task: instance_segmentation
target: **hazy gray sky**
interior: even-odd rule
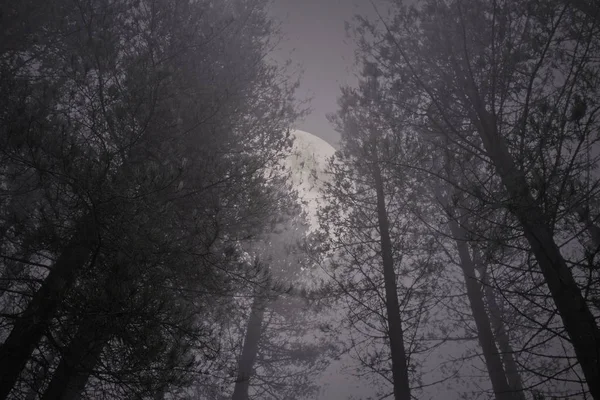
[[[298,124],[298,128],[314,134],[324,139],[334,146],[339,139],[339,134],[335,132],[326,118],[326,114],[336,111],[340,85],[355,82],[352,73],[354,62],[354,42],[346,37],[344,24],[358,13],[363,14],[373,12],[369,0],[272,0],[272,14],[282,22],[282,32],[288,39],[281,44],[277,52],[278,57],[289,57],[294,64],[300,64],[304,72],[299,95],[313,98],[311,103],[312,113],[303,121]]]

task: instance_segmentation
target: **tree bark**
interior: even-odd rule
[[[388,323],[388,336],[390,343],[390,347],[392,363],[392,371],[394,386],[394,400],[411,400],[411,395],[409,383],[407,359],[404,346],[403,331],[397,292],[396,279],[392,249],[392,245],[389,232],[389,224],[385,200],[382,176],[378,163],[374,163],[373,170],[373,175],[375,183],[377,196],[377,206],[378,220],[380,231],[381,253],[383,264],[386,298],[386,307]]]
[[[485,362],[495,396],[496,400],[516,400],[518,397],[514,395],[508,383],[507,377],[503,367],[502,361],[494,339],[490,321],[487,314],[480,286],[475,274],[475,267],[468,248],[465,231],[450,214],[448,224],[453,237],[456,242],[461,267],[465,281],[468,298],[477,330],[479,343],[482,349]]]
[[[489,285],[485,285],[484,290],[485,295],[488,306],[496,340],[500,349],[505,369],[508,382],[511,388],[518,396],[518,400],[525,400],[524,391],[521,377],[518,371],[517,365],[513,355],[514,352],[510,343],[509,338],[501,318],[500,315],[500,309],[497,303],[492,289]]]
[[[54,316],[57,309],[75,279],[76,271],[88,261],[97,240],[97,235],[94,223],[85,219],[78,228],[74,237],[55,263],[47,277],[21,316],[16,322],[10,334],[0,348],[0,399],[6,399],[10,393],[37,344],[42,337]]]
[[[250,380],[252,376],[254,365],[258,352],[259,343],[262,332],[262,326],[264,317],[265,305],[265,300],[259,293],[254,297],[253,301],[247,327],[241,356],[238,362],[238,369],[234,392],[232,396],[232,400],[247,400],[249,396],[249,392]]]
[[[41,399],[44,400],[53,400],[57,399],[66,400],[77,400],[84,389],[94,368],[98,363],[103,349],[110,338],[110,329],[106,323],[102,324],[97,324],[95,320],[91,319],[82,324],[77,333],[65,351],[51,381],[48,386]]]
[[[600,331],[592,314],[554,240],[553,234],[542,210],[532,196],[523,172],[517,168],[506,144],[497,130],[495,118],[477,102],[475,97],[471,99],[475,105],[476,115],[474,119],[486,151],[494,164],[510,198],[507,208],[519,221],[547,284],[572,344],[588,385],[591,394],[594,399],[600,400]]]
[[[504,325],[500,308],[497,302],[493,288],[490,286],[487,273],[487,267],[484,262],[480,250],[474,247],[473,252],[473,260],[476,267],[481,271],[482,279],[481,290],[484,294],[487,305],[495,339],[501,353],[507,380],[511,389],[515,394],[516,400],[526,400],[520,374],[518,370],[516,362],[513,356],[514,352],[510,343],[509,337]]]

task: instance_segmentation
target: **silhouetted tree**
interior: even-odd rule
[[[512,301],[527,302],[538,311],[522,310],[519,317],[530,321],[546,338],[530,329],[520,351],[529,352],[534,348],[564,352],[564,339],[558,332],[565,329],[592,396],[598,398],[598,327],[591,309],[594,277],[592,272],[593,256],[584,261],[586,236],[593,243],[595,232],[594,213],[589,207],[597,192],[595,166],[596,160],[597,100],[592,94],[598,90],[594,59],[589,57],[599,46],[594,6],[577,2],[525,3],[477,1],[467,8],[460,2],[423,1],[412,6],[394,5],[390,18],[380,17],[380,26],[361,18],[357,29],[362,55],[378,69],[382,84],[380,92],[390,111],[386,115],[390,126],[406,124],[430,144],[439,158],[449,151],[456,162],[456,168],[446,172],[435,163],[412,165],[397,157],[396,164],[406,169],[419,169],[444,182],[463,200],[457,211],[464,210],[468,224],[467,238],[473,249],[502,248],[506,255],[493,261],[492,277],[506,281],[496,287]],[[580,382],[568,348],[561,357],[566,373],[549,372],[550,363],[541,362],[533,368],[520,364],[530,374],[552,379]],[[536,357],[557,357],[536,352]],[[494,306],[488,295],[488,312]],[[520,251],[506,250],[515,245]],[[517,273],[528,279],[515,279]],[[555,315],[562,317],[560,322],[554,320]]]
[[[329,201],[321,214],[321,225],[330,250],[331,277],[348,306],[348,323],[360,338],[351,343],[363,366],[390,383],[395,399],[411,399],[411,392],[421,387],[417,368],[420,355],[428,353],[429,349],[422,340],[426,332],[422,329],[429,317],[431,294],[436,288],[434,276],[438,266],[428,238],[411,217],[408,209],[415,193],[409,177],[404,180],[393,178],[390,172],[395,151],[410,158],[410,146],[393,133],[385,122],[384,114],[389,110],[380,102],[377,71],[373,64],[366,62],[359,88],[355,90],[347,88],[343,90],[338,115],[331,116],[342,136],[342,147],[330,165],[333,182],[327,186],[326,197]],[[390,395],[382,388],[381,395]]]
[[[125,397],[164,392],[188,379],[191,347],[201,359],[214,356],[209,348],[215,334],[211,321],[223,317],[208,311],[218,304],[211,294],[232,290],[243,281],[232,277],[245,275],[239,252],[229,250],[237,243],[260,234],[287,197],[278,191],[282,179],[267,175],[291,143],[285,132],[297,114],[293,96],[294,82],[287,84],[280,68],[265,61],[274,30],[261,1],[202,2],[136,1],[115,3],[102,0],[83,2],[66,0],[49,5],[36,1],[2,5],[2,18],[15,17],[15,23],[2,23],[0,60],[2,103],[2,124],[0,165],[3,200],[0,209],[4,317],[0,358],[0,399],[19,389],[19,379],[43,337],[61,339],[53,345],[62,355],[45,390],[47,398],[77,396],[88,384],[95,392],[106,391]],[[197,296],[184,296],[192,290]]]

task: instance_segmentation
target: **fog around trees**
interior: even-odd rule
[[[358,85],[340,87],[337,111],[328,118],[342,139],[337,150],[295,126],[310,111],[289,63],[276,63],[270,56],[283,37],[266,0],[4,0],[0,4],[0,399],[94,399],[303,400],[324,398],[326,384],[343,374],[365,390],[328,390],[340,399],[486,399],[505,400],[600,399],[600,173],[600,93],[600,6],[592,0],[550,0],[394,1],[348,22],[348,34],[357,46]]]

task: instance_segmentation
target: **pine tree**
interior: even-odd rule
[[[59,336],[65,342],[53,344],[62,356],[45,391],[48,398],[68,389],[74,397],[83,389],[130,396],[175,390],[189,378],[189,348],[213,358],[210,348],[219,316],[209,311],[217,305],[211,293],[232,290],[230,275],[243,268],[239,253],[229,251],[233,244],[261,233],[280,203],[279,181],[268,181],[266,172],[276,164],[290,144],[285,132],[298,114],[293,95],[295,83],[286,81],[281,68],[267,63],[264,56],[272,44],[273,27],[264,10],[263,1],[201,2],[136,1],[117,3],[99,0],[84,4],[65,0],[50,6],[29,2],[8,5],[2,16],[17,15],[17,24],[2,24],[3,45],[0,60],[2,75],[2,139],[1,180],[5,197],[1,206],[3,273],[7,279],[2,300],[8,307],[0,352],[0,399],[21,388],[22,372],[33,362],[37,346],[47,337]],[[29,267],[25,276],[15,276],[14,262]],[[24,291],[20,282],[32,282]],[[205,294],[192,299],[190,292]],[[181,377],[173,374],[181,366]]]
[[[596,157],[591,145],[596,142],[594,110],[598,82],[593,72],[595,63],[587,56],[598,48],[597,20],[591,17],[594,7],[588,4],[556,1],[547,4],[479,1],[466,7],[460,2],[423,1],[413,7],[397,6],[392,17],[381,21],[381,30],[366,20],[362,21],[359,34],[363,33],[362,50],[380,69],[387,82],[385,90],[395,107],[410,115],[411,124],[427,141],[450,143],[465,169],[457,171],[469,178],[459,181],[434,167],[430,171],[457,185],[460,191],[478,200],[478,205],[503,209],[507,213],[505,235],[520,236],[534,257],[521,264],[530,272],[539,270],[548,291],[548,298],[557,312],[566,331],[592,396],[598,398],[598,327],[590,307],[592,303],[586,288],[591,280],[583,277],[581,261],[582,247],[568,254],[561,245],[588,235],[593,238],[593,227],[583,219],[584,230],[574,234],[572,223],[578,211],[569,190],[573,180],[587,183],[579,185],[581,205],[595,195],[593,167]],[[510,289],[526,297],[529,289],[521,289],[520,282]],[[480,161],[474,168],[467,161],[474,158]],[[548,326],[548,322],[540,324],[544,330],[552,331]]]

